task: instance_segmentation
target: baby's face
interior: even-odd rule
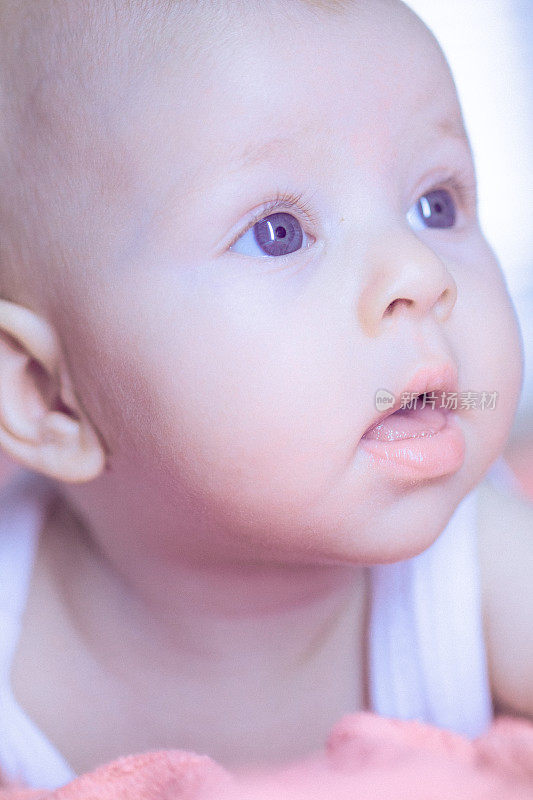
[[[157,64],[148,62],[118,89],[102,79],[92,138],[106,168],[87,167],[90,205],[73,227],[85,247],[73,281],[57,280],[53,313],[80,398],[109,447],[111,471],[96,480],[126,487],[138,514],[173,527],[176,545],[209,555],[311,561],[390,561],[418,553],[434,540],[463,496],[475,485],[504,447],[520,390],[522,362],[517,323],[500,269],[479,227],[474,200],[474,169],[452,80],[438,47],[413,15],[393,1],[359,2],[342,15],[311,11],[300,2],[239,6],[195,38],[196,53],[182,53],[177,20],[174,42]],[[361,445],[361,437],[376,418],[375,393],[383,387],[399,397],[418,369],[445,363],[457,368],[459,392],[498,392],[496,408],[457,408],[457,422],[464,436],[464,459],[416,476],[378,466]]]

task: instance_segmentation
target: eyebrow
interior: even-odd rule
[[[294,140],[289,137],[277,137],[257,145],[253,144],[241,152],[237,152],[236,146],[230,153],[230,160],[234,166],[240,169],[255,165],[272,158],[281,153],[282,149],[294,145]]]
[[[438,132],[449,138],[457,139],[466,143],[469,144],[468,137],[462,120],[458,120],[447,116],[438,120],[435,127]]]
[[[234,169],[244,169],[258,164],[273,158],[277,155],[282,153],[284,148],[293,146],[294,140],[289,137],[276,137],[258,145],[254,144],[249,145],[244,151],[239,151],[236,145],[228,152],[228,160]],[[448,138],[458,140],[468,145],[468,138],[462,121],[456,119],[449,116],[446,116],[438,119],[434,126],[434,130]]]
[[[243,151],[241,147],[241,142],[231,144],[225,149],[223,155],[226,171],[229,167],[230,172],[238,172],[263,162],[282,153],[283,149],[294,145],[294,139],[287,137],[276,137],[259,144],[252,143]],[[179,184],[181,198],[190,194],[195,193],[206,186],[201,187],[198,183],[207,173],[205,161],[199,165],[191,167],[181,177]],[[215,167],[221,165],[220,153],[217,153],[217,159]],[[185,185],[189,189],[182,190]]]

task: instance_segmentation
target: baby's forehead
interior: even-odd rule
[[[252,0],[244,6],[229,1],[131,4],[125,0],[88,4],[81,0],[42,0],[20,26],[25,52],[38,52],[43,62],[36,69],[34,58],[20,69],[35,71],[30,80],[24,75],[20,89],[29,145],[25,152],[38,153],[41,147],[56,148],[63,164],[73,157],[86,164],[97,165],[104,184],[110,179],[114,185],[129,182],[124,140],[134,146],[139,161],[154,150],[154,138],[163,133],[177,142],[172,155],[183,168],[183,183],[193,178],[195,170],[232,164],[242,158],[252,165],[272,138],[301,138],[327,126],[327,120],[309,115],[299,128],[298,112],[318,94],[332,116],[353,113],[337,103],[338,98],[354,96],[355,112],[354,150],[365,137],[384,132],[397,114],[405,114],[406,97],[428,104],[439,94],[448,98],[450,126],[463,124],[444,57],[423,24],[399,0],[356,0],[344,3],[341,13],[335,3],[294,0],[289,4],[270,0],[265,18],[265,5]],[[417,121],[407,118],[406,125],[415,126]]]
[[[3,50],[10,51],[9,42],[14,43],[18,72],[24,71],[24,83],[37,93],[41,87],[41,78],[51,76],[66,87],[75,84],[81,99],[86,100],[81,90],[99,89],[101,94],[112,86],[119,91],[125,82],[133,89],[148,71],[172,60],[175,69],[190,81],[192,71],[195,82],[200,76],[199,64],[206,64],[214,76],[221,70],[223,75],[228,61],[239,61],[243,64],[242,79],[246,80],[246,63],[265,54],[285,65],[296,55],[309,51],[310,63],[322,61],[321,50],[336,49],[336,59],[349,50],[354,58],[361,53],[361,67],[367,60],[376,61],[377,73],[389,60],[387,54],[400,57],[404,64],[413,61],[417,50],[426,50],[426,71],[442,68],[445,63],[430,35],[418,18],[399,0],[293,0],[289,4],[271,0],[266,4],[251,0],[245,4],[225,0],[165,2],[158,0],[139,3],[128,0],[106,0],[92,4],[79,0],[42,0],[35,2],[11,3],[18,10],[4,27]],[[275,45],[275,52],[265,47],[254,53],[255,45],[268,40]],[[20,59],[20,53],[32,54],[32,58]]]
[[[324,146],[336,147],[337,119],[352,122],[354,151],[365,152],[365,136],[369,142],[393,129],[397,117],[401,117],[407,129],[427,127],[427,119],[411,114],[411,108],[441,106],[434,113],[458,136],[464,135],[463,121],[451,76],[445,59],[436,42],[416,17],[401,4],[373,0],[348,4],[350,11],[343,16],[303,17],[299,20],[286,13],[281,28],[261,29],[251,11],[239,22],[229,19],[234,28],[230,38],[220,37],[193,64],[175,64],[176,89],[171,103],[177,114],[167,116],[169,131],[178,135],[182,157],[188,164],[188,176],[192,181],[196,160],[200,171],[207,173],[255,165],[265,155],[273,161],[282,149],[321,139]],[[298,30],[298,42],[294,42],[294,30]],[[391,13],[399,9],[399,19]]]

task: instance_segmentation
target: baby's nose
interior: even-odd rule
[[[457,286],[455,280],[442,259],[413,233],[403,231],[394,235],[382,237],[367,252],[367,277],[357,303],[357,316],[363,330],[369,337],[376,338],[397,314],[406,314],[421,317],[432,314],[437,322],[441,323],[449,318],[457,299]]]

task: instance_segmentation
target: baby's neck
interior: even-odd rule
[[[147,563],[122,575],[87,538],[72,529],[77,522],[64,511],[49,519],[43,536],[42,555],[49,577],[63,601],[64,618],[88,660],[99,663],[100,695],[116,693],[115,707],[128,718],[132,737],[121,746],[131,752],[164,747],[188,749],[207,754],[233,769],[248,762],[282,762],[321,747],[330,728],[342,715],[367,706],[364,669],[366,660],[362,647],[366,637],[367,581],[364,567],[299,567],[295,566],[202,568],[157,562]],[[116,755],[104,746],[99,760],[110,759]]]

